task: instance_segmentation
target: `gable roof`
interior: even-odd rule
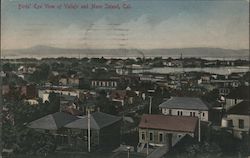
[[[199,98],[187,97],[172,97],[158,106],[161,108],[178,109],[196,110],[209,110],[209,108],[208,104],[203,101]]]
[[[250,92],[249,94],[250,90],[250,87],[248,86],[241,86],[243,87],[238,87],[231,90],[230,89],[230,93],[226,96],[226,98],[231,99],[239,99],[250,100]]]
[[[75,99],[79,98],[77,96],[73,96],[62,94],[59,96],[61,97],[60,100],[63,101],[68,101],[73,102],[77,100]]]
[[[100,112],[96,112],[92,114],[91,113],[90,120],[90,125],[91,129],[100,130],[100,129],[110,125],[122,119],[121,118],[116,116],[115,116]],[[64,127],[68,128],[83,129],[88,129],[88,119],[86,115],[81,118],[65,125]]]
[[[143,128],[154,129],[170,131],[179,132],[186,132],[191,133],[195,132],[196,126],[198,121],[198,117],[180,116],[161,115],[152,115],[144,114],[141,119],[139,126],[139,128]]]
[[[41,118],[31,122],[28,125],[29,128],[39,129],[50,130],[56,130],[62,127],[66,124],[73,121],[77,120],[78,118],[76,117],[63,112],[55,112],[57,113],[47,115]]]
[[[243,101],[239,103],[234,106],[227,111],[228,114],[232,114],[243,115],[250,115],[250,101]]]
[[[199,142],[191,136],[187,134],[182,138],[181,139],[181,140],[174,145],[171,149],[169,153],[174,155],[176,153],[180,152],[184,152],[186,148],[194,144],[196,144]]]

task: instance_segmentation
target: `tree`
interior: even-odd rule
[[[48,109],[47,109],[49,113],[54,113],[60,111],[60,95],[57,94],[53,92],[49,94],[49,102]]]
[[[12,67],[14,66],[9,63],[7,63],[2,66],[2,70],[5,72],[9,72],[13,71],[14,68]]]
[[[50,67],[49,65],[44,63],[45,64],[41,64],[38,68],[38,70],[37,70],[31,75],[30,80],[34,82],[39,83],[43,81],[46,81],[48,78],[50,71]]]

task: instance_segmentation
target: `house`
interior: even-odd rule
[[[66,109],[70,108],[79,110],[79,98],[77,96],[61,95],[60,96],[60,110],[63,111]]]
[[[36,130],[43,133],[48,134],[55,136],[58,141],[58,146],[62,145],[65,146],[72,147],[81,151],[85,149],[87,150],[88,143],[87,139],[88,123],[88,116],[73,116],[69,114],[62,112],[55,112],[57,113],[47,115],[41,118],[31,122],[27,125],[28,127]],[[120,130],[121,118],[111,115],[100,112],[95,112],[90,115],[91,144],[91,150],[100,149],[112,149],[120,145]]]
[[[42,98],[43,102],[48,101],[49,94],[53,92],[54,93],[60,94],[62,95],[75,96],[79,98],[80,96],[80,90],[75,89],[66,87],[58,86],[51,86],[53,87],[48,87],[42,88],[38,90],[38,94],[39,98]]]
[[[118,86],[118,80],[114,79],[92,79],[91,82],[91,87],[95,89],[99,89],[108,90],[116,89]]]
[[[234,87],[239,87],[241,83],[240,82],[239,80],[234,80],[230,79],[232,80],[226,79],[211,79],[210,83],[213,85],[217,86],[218,87],[231,87],[236,88]]]
[[[39,119],[33,121],[28,124],[27,127],[40,131],[50,131],[52,133],[57,133],[57,129],[58,130],[64,127],[64,125],[65,125],[75,120],[80,119],[76,117],[63,112],[55,112],[57,113],[50,114],[43,117]]]
[[[229,109],[227,110],[226,115],[222,120],[222,127],[224,127],[230,129],[234,135],[235,136],[239,138],[242,138],[242,133],[244,132],[248,134],[249,134],[250,130],[250,104],[249,100],[247,101],[243,101],[235,105]]]
[[[68,134],[67,130],[65,130],[64,126],[69,123],[80,118],[77,117],[63,112],[55,112],[57,113],[50,114],[38,119],[31,122],[26,126],[29,128],[30,128],[34,129],[39,132],[52,135],[57,139],[58,146],[67,144],[69,143]]]
[[[99,108],[96,103],[96,100],[94,99],[87,99],[86,100],[85,99],[81,105],[80,104],[81,108],[81,111],[82,109],[83,113],[87,113],[88,109],[90,112],[94,112],[99,110]]]
[[[209,105],[203,101],[199,98],[187,97],[171,97],[171,98],[159,105],[159,107],[164,115],[184,116],[187,116],[198,117],[203,121],[208,121],[209,117]]]
[[[73,76],[67,77],[62,76],[59,80],[59,84],[63,86],[78,87],[83,84],[84,80],[83,78],[77,76],[71,75]]]
[[[152,146],[167,146],[168,150],[184,137],[185,135],[189,135],[193,137],[194,139],[197,135],[197,131],[198,119],[197,117],[177,116],[163,115],[152,115],[144,114],[141,119],[139,126],[139,141],[138,150],[139,152],[143,150],[144,147],[145,149],[146,144],[148,144]]]
[[[18,73],[25,74],[31,74],[35,72],[36,71],[36,67],[28,66],[30,67],[26,66],[20,66],[18,69]]]
[[[115,66],[115,72],[120,75],[128,75],[132,73],[132,69],[127,68],[124,66]]]
[[[134,100],[135,97],[137,96],[135,92],[128,90],[113,90],[110,95],[109,97],[111,101],[112,100],[114,102],[120,102],[123,107],[126,104],[133,104]]]
[[[23,96],[28,99],[32,99],[37,97],[37,90],[36,85],[32,84],[26,84],[28,85],[21,86],[20,93],[21,96]]]
[[[211,76],[209,74],[205,74],[201,76],[201,83],[209,84],[210,82]]]
[[[226,109],[228,109],[233,106],[243,101],[244,100],[250,100],[249,86],[240,86],[242,87],[238,87],[230,90],[230,93],[226,96],[225,97],[225,105]]]
[[[115,116],[100,112],[95,112],[90,115],[90,119],[91,139],[91,148],[100,149],[100,148],[105,149],[113,149],[119,146],[120,144],[120,134],[121,118]],[[88,127],[88,117],[85,115],[79,119],[69,123],[63,127],[70,129],[70,130],[73,135],[71,138],[73,140],[70,142],[74,143],[73,145],[77,146],[78,142],[83,142],[83,146],[84,144],[86,148],[87,147],[87,143],[86,139]],[[79,137],[74,137],[77,136]]]

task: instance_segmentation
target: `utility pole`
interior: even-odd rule
[[[90,111],[88,108],[87,112],[88,111],[87,117],[88,121],[88,152],[92,151],[91,150],[91,145],[90,147],[91,143],[91,131],[90,127],[91,129],[90,124]]]
[[[198,140],[200,143],[201,139],[201,119],[200,121],[201,117],[201,111],[199,111],[199,116],[198,120],[199,122],[199,126],[198,131],[199,129],[198,134]]]
[[[150,100],[149,107],[149,114],[151,114],[152,110],[152,96],[149,96]]]
[[[127,150],[128,154],[127,152],[127,158],[130,158],[130,147],[128,145]]]
[[[146,154],[149,155],[149,146],[148,133],[148,127],[147,130],[146,135],[147,143],[146,141],[147,145],[147,149]]]
[[[149,99],[150,102],[149,105],[149,114],[153,113],[152,112],[152,96],[151,95],[156,91],[154,90],[150,90],[152,89],[148,90],[149,96],[150,101]]]

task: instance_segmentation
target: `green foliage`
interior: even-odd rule
[[[49,94],[49,102],[47,108],[48,106],[47,111],[49,111],[50,113],[54,113],[59,111],[60,109],[60,96],[57,94],[53,92]]]
[[[41,64],[35,72],[31,75],[30,80],[37,83],[41,83],[42,81],[46,81],[48,78],[50,71],[50,66],[47,64]]]
[[[2,66],[2,70],[5,72],[10,72],[14,70],[14,65],[10,64],[11,63],[7,63],[3,65]]]
[[[44,103],[40,102],[38,106],[32,106],[19,100],[13,101],[6,103],[5,107],[9,110],[4,112],[3,117],[4,118],[3,125],[3,141],[4,147],[9,148],[14,148],[15,152],[19,152],[29,154],[44,154],[49,152],[54,151],[55,145],[55,140],[51,136],[38,133],[26,127],[27,124],[32,121],[51,113],[57,112],[59,108],[59,99],[57,95],[52,93],[49,97],[51,102]]]
[[[107,95],[105,91],[101,91],[99,94],[99,95],[96,100],[96,104],[99,108],[100,106],[100,109],[102,112],[114,115],[118,114],[117,113],[117,109],[114,104],[114,103],[109,100],[106,96]]]

